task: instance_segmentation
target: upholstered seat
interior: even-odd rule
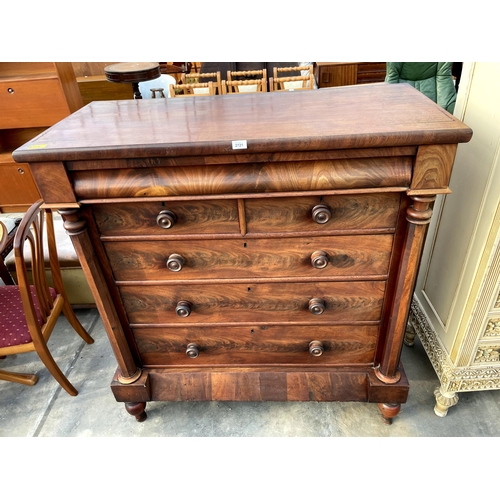
[[[16,232],[13,244],[18,285],[8,285],[0,286],[0,358],[11,355],[35,351],[51,374],[70,395],[75,396],[79,394],[57,365],[47,345],[58,318],[62,312],[76,332],[85,342],[90,344],[94,342],[79,321],[70,305],[63,283],[57,252],[52,211],[47,208],[42,208],[42,201],[38,200],[25,214]],[[39,379],[35,374],[15,373],[0,370],[0,380],[19,383],[26,385],[35,385]],[[46,273],[47,262],[51,273],[53,286],[48,285]],[[3,236],[0,240],[0,253],[5,246],[6,240]],[[45,245],[48,251],[48,261],[45,260]],[[31,280],[26,267],[29,261]],[[1,223],[2,233],[7,231]]]
[[[2,306],[0,309],[0,348],[20,345],[32,342],[32,338],[29,329],[24,312],[22,300],[19,286],[14,285],[12,286],[0,286],[0,303]],[[33,301],[36,317],[41,328],[44,323],[38,300],[34,286],[30,286],[30,291]],[[49,288],[50,294],[54,301],[57,294],[53,288]]]

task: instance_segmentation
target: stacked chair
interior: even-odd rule
[[[265,68],[261,70],[237,71],[227,71],[227,80],[222,82],[223,94],[243,93],[267,92],[267,71]]]
[[[169,90],[169,94],[171,98],[176,98],[193,97],[211,95],[211,96],[216,95],[216,88],[211,80],[210,82],[204,83],[175,84],[177,85],[170,84]]]
[[[273,77],[270,78],[269,86],[271,91],[312,90],[314,89],[314,79],[313,68],[312,64],[307,66],[283,67],[281,68],[273,67]],[[296,74],[300,71],[300,76],[291,76],[291,74]]]
[[[183,74],[179,83],[169,85],[168,97],[174,98],[185,97],[193,97],[211,95],[241,94],[256,93],[271,91],[310,90],[315,89],[315,83],[312,64],[295,66],[279,67],[273,67],[273,76],[268,79],[268,73],[266,68],[237,71],[227,70],[226,79],[221,81],[221,71],[187,73]]]
[[[215,89],[216,94],[221,95],[222,93],[222,86],[220,70],[216,72],[208,72],[204,73],[196,72],[182,75],[181,84],[205,83],[212,82],[213,86]],[[194,93],[202,94],[203,93],[208,94],[208,90],[203,92],[198,90]]]

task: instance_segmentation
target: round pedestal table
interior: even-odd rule
[[[142,99],[142,96],[139,90],[139,83],[155,79],[161,76],[159,63],[145,62],[132,62],[127,63],[118,63],[107,66],[104,69],[107,81],[117,83],[132,83],[135,99]]]

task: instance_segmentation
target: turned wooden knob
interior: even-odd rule
[[[186,355],[190,358],[194,358],[198,357],[199,353],[199,347],[198,345],[194,343],[191,343],[187,345],[186,351]]]
[[[177,305],[175,311],[177,315],[184,318],[189,316],[191,312],[191,310],[192,304],[188,301],[182,300],[177,303]]]
[[[158,215],[156,219],[157,224],[161,227],[165,229],[168,229],[174,226],[177,221],[177,217],[175,213],[170,210],[162,210]]]
[[[312,314],[317,315],[319,315],[323,313],[325,309],[325,303],[323,299],[318,298],[314,298],[309,301],[309,310]]]
[[[184,260],[182,256],[178,254],[171,254],[168,258],[167,263],[167,267],[170,271],[177,272],[181,270],[184,264]]]
[[[321,204],[314,206],[312,210],[312,217],[315,222],[319,224],[323,224],[329,221],[331,217],[331,211],[330,209],[327,205]]]
[[[325,268],[328,265],[329,261],[327,253],[323,251],[316,251],[312,253],[311,258],[311,263],[314,268],[319,269]]]
[[[323,343],[320,341],[318,341],[314,340],[316,341],[311,341],[309,344],[309,351],[312,356],[316,356],[317,357],[322,355],[324,351]]]

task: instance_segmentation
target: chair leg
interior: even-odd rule
[[[64,315],[67,319],[71,325],[81,338],[88,344],[94,343],[94,339],[88,334],[76,316],[69,302],[65,300],[62,309]]]
[[[31,386],[35,385],[38,381],[38,377],[33,374],[17,373],[8,372],[0,369],[0,380],[18,383],[25,385]]]
[[[44,364],[49,371],[59,384],[65,389],[68,394],[72,396],[77,396],[78,392],[62,372],[56,363],[46,345],[44,345],[37,349],[37,353]]]

